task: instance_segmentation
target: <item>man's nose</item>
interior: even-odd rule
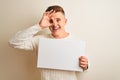
[[[54,20],[53,23],[54,26],[57,26],[58,24],[56,20]]]

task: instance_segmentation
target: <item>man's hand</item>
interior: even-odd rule
[[[83,67],[83,70],[87,70],[88,68],[88,60],[85,56],[81,56],[79,59],[79,65],[82,69]]]
[[[53,13],[54,15],[55,11],[51,10],[52,11],[45,12],[42,17],[42,18],[39,23],[40,27],[43,28],[49,27],[51,24],[50,20]]]

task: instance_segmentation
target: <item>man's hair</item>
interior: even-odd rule
[[[54,6],[49,6],[46,10],[45,12],[53,10],[56,12],[60,12],[64,14],[62,15],[65,15],[65,13],[62,7],[57,5],[52,5]]]

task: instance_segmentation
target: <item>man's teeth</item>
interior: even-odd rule
[[[59,29],[59,27],[53,27],[54,31],[55,30]]]

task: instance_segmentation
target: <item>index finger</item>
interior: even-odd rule
[[[50,11],[49,16],[52,16],[55,12],[55,10],[51,10],[53,11]]]

